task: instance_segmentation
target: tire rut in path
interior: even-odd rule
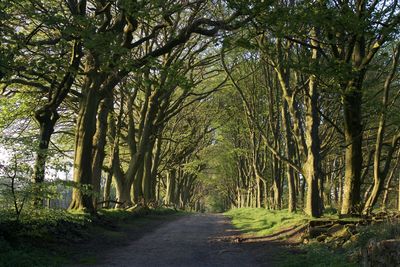
[[[232,227],[228,219],[220,214],[192,214],[166,224],[137,240],[131,242],[128,246],[109,251],[99,261],[95,266],[117,266],[121,267],[128,266],[148,267],[157,266],[199,266],[203,267],[212,266],[259,266],[250,252],[237,244],[226,241],[228,237],[236,232]]]

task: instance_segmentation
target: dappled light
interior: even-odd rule
[[[366,0],[338,1],[186,0],[4,0],[0,5],[0,266],[339,266],[400,266],[400,1]]]

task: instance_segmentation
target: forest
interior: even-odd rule
[[[10,223],[15,231],[38,218],[78,216],[97,219],[103,212],[165,209],[195,213],[210,213],[240,210],[251,212],[261,209],[296,216],[300,213],[311,221],[322,220],[332,213],[339,218],[374,218],[379,214],[399,225],[400,212],[400,3],[396,0],[264,0],[1,0],[0,7],[0,245],[6,242]]]

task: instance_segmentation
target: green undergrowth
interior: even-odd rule
[[[330,266],[334,267],[339,266],[360,266],[362,251],[370,240],[380,241],[390,239],[400,239],[400,223],[383,223],[383,224],[364,226],[359,229],[359,235],[357,239],[349,245],[344,248],[337,248],[335,249],[331,248],[325,244],[314,241],[306,245],[301,245],[296,249],[296,253],[291,252],[284,252],[280,255],[281,261],[280,266],[294,267],[311,266]]]
[[[273,234],[285,229],[299,227],[305,224],[311,219],[315,220],[330,219],[334,219],[338,217],[334,214],[327,214],[326,217],[317,219],[309,217],[303,213],[288,213],[287,210],[270,210],[258,208],[242,208],[240,209],[232,209],[224,214],[231,218],[234,226],[239,229],[247,235],[259,237]],[[287,249],[283,246],[273,257],[278,266],[352,266],[342,254],[331,250],[326,245],[315,243],[297,246],[295,250]]]
[[[295,213],[291,214],[286,211],[288,210],[276,210],[276,211],[259,208],[242,208],[238,209],[234,209],[230,210],[224,214],[231,218],[233,225],[244,233],[253,236],[264,236],[272,234],[277,231],[284,228],[288,228],[294,226],[298,226],[305,223],[310,219],[305,214],[301,213]]]
[[[120,221],[132,219],[136,217],[140,217],[144,215],[149,216],[155,215],[157,216],[161,215],[178,214],[183,214],[183,212],[178,212],[172,209],[160,207],[159,208],[153,209],[145,208],[138,210],[133,210],[129,211],[121,209],[103,209],[98,211],[99,216],[105,218]]]
[[[294,251],[285,251],[278,255],[280,262],[279,266],[286,267],[300,267],[307,266],[332,267],[359,266],[358,263],[349,261],[349,255],[343,251],[333,250],[323,244],[315,243],[306,245],[302,245]]]
[[[55,251],[47,250],[46,245],[57,243],[60,239],[63,242],[73,242],[78,238],[82,238],[87,224],[91,223],[91,219],[89,215],[81,214],[75,214],[59,210],[53,210],[42,209],[38,210],[32,210],[27,213],[22,214],[18,221],[13,218],[12,214],[7,211],[0,211],[0,266],[54,266],[61,265],[64,261],[63,257],[59,255]]]
[[[372,239],[377,241],[389,239],[400,239],[400,225],[398,221],[373,225],[361,226],[357,228],[359,234],[355,240],[345,247],[340,247],[334,248],[328,244],[317,242],[314,238],[310,243],[298,245],[293,248],[287,249],[285,246],[281,247],[280,252],[275,255],[273,260],[279,263],[278,266],[302,267],[303,266],[360,266],[360,261],[362,253],[362,249],[366,247],[367,243]],[[256,208],[243,208],[239,209],[233,209],[225,213],[232,221],[233,225],[247,235],[252,236],[267,236],[287,228],[300,226],[311,220],[339,219],[335,211],[326,213],[322,218],[311,218],[301,213],[290,214],[286,210],[274,211]],[[360,218],[347,218],[342,220],[356,222]]]
[[[82,264],[95,264],[96,255],[91,253],[89,248],[82,253],[81,245],[95,242],[97,246],[113,244],[117,246],[124,243],[129,237],[128,232],[140,233],[141,229],[155,223],[182,214],[171,209],[158,208],[156,209],[143,209],[139,212],[122,210],[100,210],[96,216],[91,216],[87,214],[76,212],[71,213],[63,210],[51,210],[47,209],[33,210],[20,216],[19,222],[14,219],[13,214],[7,211],[0,210],[0,266],[61,266],[72,262]]]

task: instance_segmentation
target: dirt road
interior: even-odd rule
[[[259,266],[249,251],[237,244],[227,241],[227,237],[236,234],[228,219],[222,215],[218,214],[194,214],[185,216],[177,220],[170,222],[134,241],[127,246],[112,250],[103,255],[99,251],[99,259],[95,266],[136,266],[140,267],[153,266],[199,266],[203,267],[212,266]]]

